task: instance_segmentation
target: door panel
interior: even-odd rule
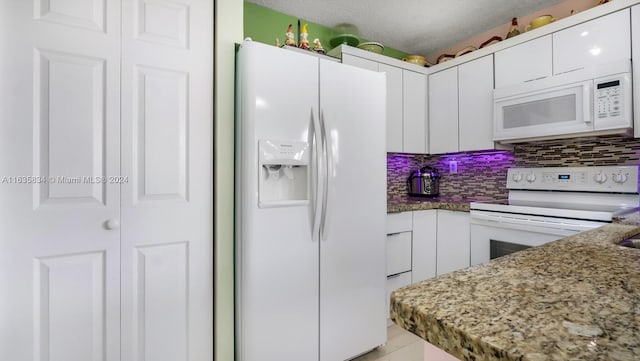
[[[310,142],[313,137],[312,117],[318,117],[318,58],[254,42],[245,42],[240,50],[238,61],[238,106],[237,141],[236,145],[238,164],[236,171],[237,187],[236,249],[237,335],[236,359],[240,361],[285,360],[317,360],[318,351],[319,257],[319,243],[312,238],[312,221],[316,192],[309,190],[310,204],[267,208],[258,208],[260,193],[266,188],[260,188],[259,179],[265,180],[266,172],[259,165],[259,140]],[[310,169],[307,173],[310,183],[316,183],[316,173]],[[317,156],[316,148],[310,145],[311,161]],[[293,74],[305,74],[304,78],[296,76],[282,76],[289,72]],[[282,72],[274,71],[274,63]],[[291,94],[296,94],[292,102]]]
[[[179,361],[211,359],[212,278],[211,209],[212,165],[210,161],[212,125],[212,57],[210,49],[213,43],[211,27],[212,2],[205,0],[176,1],[144,0],[124,0],[122,11],[122,152],[121,163],[122,187],[121,210],[123,219],[121,245],[122,319],[122,361],[163,360]]]
[[[86,254],[69,255],[34,259],[34,323],[36,338],[34,347],[36,360],[62,361],[67,360],[88,360],[95,361],[104,360],[104,334],[106,310],[105,305],[106,294],[105,281],[105,252],[91,252]]]
[[[84,204],[104,207],[106,184],[103,180],[107,155],[104,141],[106,124],[105,113],[105,59],[100,59],[36,49],[34,63],[35,90],[34,103],[34,133],[35,175],[48,179],[35,188],[37,206],[44,205]],[[69,138],[72,129],[74,136]]]
[[[136,120],[132,130],[135,143],[134,172],[137,180],[134,190],[137,194],[134,202],[172,199],[187,201],[187,159],[188,151],[187,147],[188,107],[188,73],[139,66],[134,69],[136,78],[134,98],[138,101],[132,105]]]
[[[189,266],[187,241],[156,246],[137,247],[134,262],[134,274],[135,284],[133,292],[135,313],[139,316],[134,322],[134,328],[139,331],[134,335],[137,359],[163,361],[188,360],[188,274]]]
[[[119,185],[102,182],[100,176],[119,174],[120,142],[120,7],[119,2],[73,0],[51,1],[3,1],[0,12],[1,53],[8,54],[0,65],[0,107],[3,120],[0,124],[0,177],[8,177],[0,183],[0,285],[0,347],[0,360],[46,360],[55,361],[118,360],[120,356],[120,263],[119,229],[104,228],[106,220],[119,218]]]
[[[320,359],[328,361],[348,359],[384,343],[386,338],[386,326],[384,316],[385,304],[384,300],[386,276],[385,262],[386,172],[386,153],[384,147],[384,106],[385,88],[382,74],[321,60],[320,65],[320,109],[325,125],[329,157],[328,176],[328,192],[326,204],[325,227],[321,232],[320,259]],[[361,174],[366,174],[366,181],[360,181]],[[349,99],[348,105],[343,99]]]

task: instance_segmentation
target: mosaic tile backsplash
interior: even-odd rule
[[[612,137],[584,138],[515,144],[513,151],[492,151],[431,155],[387,153],[387,185],[389,197],[402,196],[408,193],[407,179],[412,171],[426,165],[434,166],[440,173],[440,197],[456,197],[500,199],[507,197],[506,174],[508,168],[517,167],[549,167],[572,166],[613,165],[640,165],[640,139],[631,139],[614,136]],[[457,173],[450,173],[450,161],[457,161]]]

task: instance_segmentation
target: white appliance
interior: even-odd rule
[[[561,74],[494,90],[494,141],[499,141],[504,143],[538,139],[564,138],[577,136],[631,133],[633,129],[632,114],[631,65],[630,61],[622,61]]]
[[[526,248],[536,246],[610,223],[616,217],[636,210],[640,207],[638,185],[638,166],[593,166],[582,167],[508,168],[507,186],[509,193],[508,200],[489,202],[474,202],[470,203],[471,226],[471,264],[475,265]]]
[[[241,361],[286,360],[311,360],[332,361],[348,359],[386,343],[385,298],[385,240],[386,194],[385,110],[386,82],[384,74],[344,65],[327,58],[248,41],[239,46],[237,70],[236,225],[236,300],[237,359]]]

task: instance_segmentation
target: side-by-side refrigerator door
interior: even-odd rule
[[[315,188],[313,178],[317,174],[312,170],[314,162],[313,122],[318,113],[318,58],[252,42],[244,42],[239,50],[237,109],[238,114],[236,156],[237,163],[236,184],[237,225],[236,229],[237,359],[243,361],[284,360],[317,360],[319,351],[318,341],[319,275],[319,241],[312,237]]]
[[[320,126],[323,130],[327,164],[326,197],[323,201],[323,217],[320,229],[320,359],[324,361],[345,360],[386,343],[385,292],[386,271],[385,260],[386,171],[385,130],[386,79],[384,74],[320,60]]]

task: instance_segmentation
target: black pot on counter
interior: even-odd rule
[[[416,196],[434,197],[439,195],[439,184],[440,176],[437,169],[429,166],[425,166],[412,172],[407,181],[409,191],[409,195]]]

